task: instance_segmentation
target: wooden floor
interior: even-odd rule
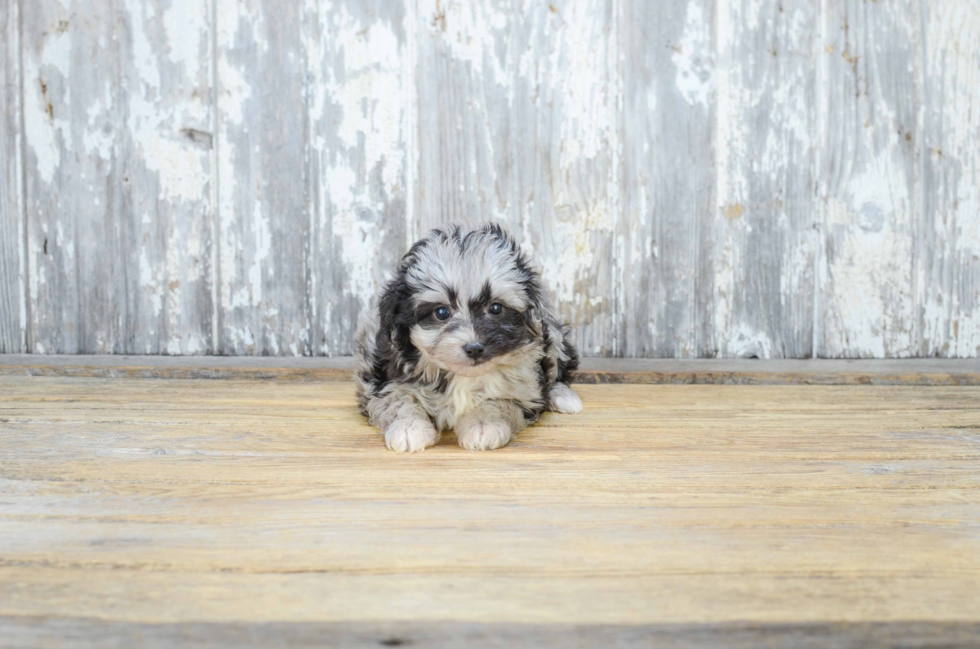
[[[980,642],[980,387],[637,385],[578,385],[586,410],[578,416],[549,415],[500,452],[476,453],[459,450],[452,435],[422,455],[402,456],[386,451],[380,435],[358,416],[349,382],[0,377],[0,646],[319,646],[759,646],[763,640],[782,646],[979,646]]]

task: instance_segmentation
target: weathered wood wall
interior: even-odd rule
[[[349,353],[358,314],[408,244],[433,224],[484,217],[503,221],[537,257],[585,355],[697,357],[852,357],[977,356],[980,349],[980,5],[972,0],[668,0],[209,0],[0,0],[0,352],[70,353],[339,355]]]

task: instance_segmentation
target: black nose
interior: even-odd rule
[[[471,342],[464,345],[464,350],[467,356],[472,359],[477,359],[483,355],[485,348],[483,344],[479,342]]]

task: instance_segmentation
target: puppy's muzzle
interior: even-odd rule
[[[481,342],[470,342],[463,346],[464,351],[470,359],[477,360],[483,356],[486,347]]]

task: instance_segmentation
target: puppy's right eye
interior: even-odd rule
[[[436,309],[434,313],[435,316],[438,320],[443,321],[447,320],[451,314],[449,309],[445,306],[441,306]]]

